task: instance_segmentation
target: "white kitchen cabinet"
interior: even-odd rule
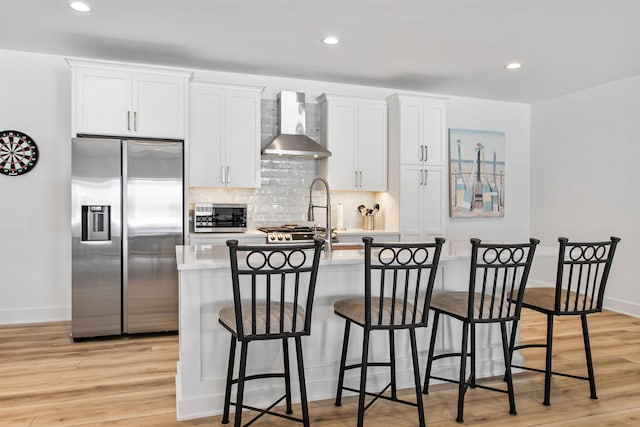
[[[401,184],[399,197],[400,217],[400,227],[401,241],[423,241],[443,234],[445,213],[443,201],[446,197],[444,184],[445,169],[441,167],[424,167],[413,165],[402,165],[400,169],[400,178]]]
[[[332,152],[332,156],[320,160],[320,170],[322,175],[326,177],[332,190],[387,191],[387,117],[386,104],[383,100],[323,94],[319,99],[321,119],[321,140],[328,150]]]
[[[252,86],[228,86],[202,82],[193,82],[190,87],[189,130],[189,185],[193,187],[215,187],[260,188],[260,95],[263,88]]]
[[[73,98],[72,127],[74,135],[81,134],[181,139],[185,139],[186,89],[191,73],[187,71],[92,61],[68,60],[72,68],[72,86]]]
[[[390,113],[393,109],[394,119],[399,121],[394,129],[394,135],[390,135],[390,140],[401,140],[400,151],[400,164],[421,164],[443,166],[446,161],[445,101],[440,98],[432,98],[394,94],[388,98]]]
[[[388,192],[393,209],[387,216],[387,228],[398,228],[402,240],[412,241],[421,240],[431,240],[435,236],[445,235],[445,222],[448,206],[447,194],[446,135],[446,99],[435,97],[424,97],[395,94],[387,98],[389,119],[389,188]]]

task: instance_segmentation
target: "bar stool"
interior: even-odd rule
[[[219,310],[219,321],[231,334],[231,339],[222,424],[228,424],[230,404],[235,406],[234,427],[240,427],[243,407],[260,413],[250,423],[266,414],[273,415],[309,426],[309,420],[301,341],[301,337],[310,334],[312,307],[320,255],[323,241],[316,238],[313,244],[295,245],[279,245],[239,246],[237,240],[226,241],[229,249],[234,303]],[[280,373],[267,373],[246,375],[247,356],[249,343],[258,340],[282,340],[284,371]],[[264,378],[284,378],[285,394],[267,408],[262,409],[247,405],[243,402],[245,382]],[[302,411],[302,418],[292,417],[291,386],[288,350],[288,338],[293,338],[295,342]],[[237,341],[241,343],[238,377],[233,379],[235,354]],[[286,404],[285,414],[271,410],[284,399]],[[231,403],[232,384],[237,384],[236,401]]]
[[[483,244],[478,238],[471,241],[470,277],[467,291],[447,291],[433,294],[431,304],[434,315],[423,393],[428,394],[429,383],[431,378],[458,384],[457,422],[463,422],[464,396],[470,386],[508,394],[510,414],[516,415],[516,410],[510,363],[509,343],[506,330],[506,323],[516,321],[520,315],[522,297],[538,240],[530,239],[529,243],[515,244]],[[476,384],[476,325],[500,323],[507,390]],[[460,353],[445,353],[434,355],[439,318],[442,313],[463,323],[461,349]],[[450,379],[431,374],[433,361],[449,357],[460,357],[459,379]],[[470,357],[470,376],[466,377],[467,356]],[[467,350],[470,329],[471,335],[471,351]]]
[[[342,393],[343,389],[359,393],[358,415],[357,426],[362,427],[365,411],[379,398],[418,407],[419,426],[425,426],[423,403],[420,391],[420,377],[415,334],[415,329],[427,325],[429,306],[444,238],[436,238],[434,243],[401,244],[397,243],[373,243],[372,237],[363,237],[365,269],[364,284],[364,298],[360,297],[339,300],[334,303],[334,313],[345,319],[345,326],[335,405],[341,407]],[[397,396],[395,355],[395,330],[404,329],[409,330],[417,403],[400,400]],[[389,362],[369,362],[368,357],[370,333],[377,330],[388,331],[390,353]],[[366,383],[367,369],[371,366],[382,366],[390,368],[391,382],[379,393],[366,392]],[[361,363],[349,365],[346,364],[350,328],[352,323],[363,328],[364,334]],[[344,386],[345,369],[361,369],[359,389]],[[375,396],[365,408],[365,395]],[[390,388],[390,396],[382,394]]]
[[[617,245],[621,238],[611,236],[609,241],[597,242],[569,242],[567,238],[560,237],[555,287],[537,288],[528,288],[523,297],[523,307],[537,311],[547,316],[547,330],[546,343],[519,345],[515,346],[517,321],[512,331],[510,344],[511,354],[515,350],[534,347],[546,348],[545,370],[522,366],[511,365],[518,368],[545,373],[544,405],[550,405],[551,383],[551,375],[556,375],[589,381],[591,399],[597,399],[596,389],[588,329],[587,315],[602,311],[606,284]],[[578,376],[552,371],[552,358],[553,324],[554,316],[580,316],[581,321],[588,377]]]

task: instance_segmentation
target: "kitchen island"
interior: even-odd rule
[[[179,275],[179,358],[176,377],[176,410],[178,420],[205,417],[222,413],[230,335],[218,322],[218,311],[233,300],[227,247],[223,245],[177,246],[176,252]],[[305,369],[309,401],[335,397],[344,321],[333,313],[333,304],[338,299],[363,295],[364,271],[364,254],[362,249],[341,250],[339,246],[332,252],[322,252],[315,295],[311,335],[303,338]],[[447,242],[443,248],[435,290],[467,290],[470,253],[470,242]],[[504,370],[499,328],[482,325],[477,328],[477,377],[501,375]],[[275,342],[254,342],[248,358],[248,373],[263,370],[282,370],[281,343]],[[397,383],[399,387],[413,387],[413,382],[408,334],[400,331],[396,338]],[[271,402],[274,390],[283,391],[282,380],[265,380],[246,384],[245,401],[255,405]],[[462,324],[445,318],[441,322],[436,350],[459,350]],[[369,360],[388,360],[388,335],[374,333],[371,338]],[[373,391],[388,384],[388,368],[373,368],[369,370],[367,388]],[[355,345],[349,345],[348,363],[356,363],[360,358],[362,335],[361,328],[354,328],[350,338]],[[444,359],[435,363],[433,370],[437,375],[455,378],[458,372],[456,361]],[[422,374],[426,361],[430,329],[418,330],[419,357]],[[538,246],[535,259],[557,256],[557,249]],[[345,385],[349,384],[357,387],[359,372],[352,370],[345,373]],[[294,401],[299,401],[296,395],[296,375],[292,376]],[[514,354],[514,363],[522,362],[519,354]]]

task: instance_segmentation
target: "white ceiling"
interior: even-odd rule
[[[138,62],[193,68],[290,77],[531,103],[640,73],[640,0],[127,0],[87,0],[95,9],[89,14],[80,14],[67,7],[68,0],[0,0],[0,49],[19,50],[82,57]],[[319,41],[327,34],[336,34],[343,42],[337,46],[325,46]],[[519,71],[506,71],[502,65],[513,61],[523,62]]]

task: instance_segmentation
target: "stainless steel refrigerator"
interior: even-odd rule
[[[183,142],[177,141],[133,140],[93,138],[77,138],[72,140],[72,204],[71,208],[72,244],[72,329],[71,334],[74,339],[90,337],[178,330],[178,284],[174,246],[183,244]]]

